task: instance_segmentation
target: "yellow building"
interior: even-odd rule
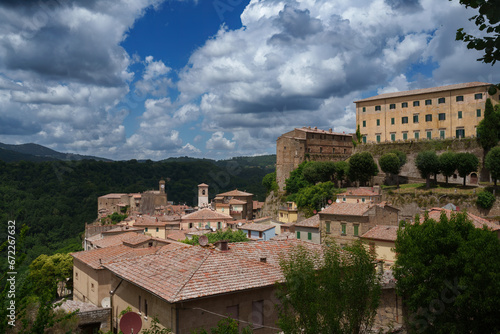
[[[295,202],[286,202],[286,206],[281,206],[278,211],[278,218],[279,222],[286,223],[293,223],[297,222],[298,214],[298,210],[297,206]]]
[[[488,89],[492,84],[481,82],[466,83],[430,88],[383,94],[356,101],[356,117],[357,123],[363,136],[363,142],[368,143],[425,139],[438,139],[476,136],[476,130],[478,123],[483,119],[486,98],[491,98],[494,105],[499,102],[499,95],[489,96]]]
[[[376,254],[376,259],[383,261],[389,265],[392,266],[396,260],[396,256],[392,249],[394,248],[397,235],[397,231],[399,227],[394,225],[377,225],[361,236],[361,240],[368,245],[370,250]]]

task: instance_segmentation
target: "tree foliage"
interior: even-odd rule
[[[285,180],[286,185],[285,189],[287,194],[291,194],[296,193],[302,188],[308,187],[308,186],[312,185],[310,182],[305,179],[303,173],[303,169],[311,163],[312,162],[304,161],[297,168],[291,172],[289,178]]]
[[[457,164],[457,170],[459,174],[459,176],[463,178],[463,184],[465,187],[466,183],[466,177],[471,173],[478,170],[479,160],[474,154],[470,153],[458,153],[456,154]]]
[[[438,174],[440,169],[439,162],[438,158],[435,151],[423,151],[419,152],[415,160],[416,166],[420,173],[421,177],[426,179],[426,187],[429,188],[430,186],[430,174]]]
[[[349,167],[348,176],[351,181],[359,181],[363,185],[370,180],[372,176],[376,176],[378,173],[378,169],[377,165],[374,160],[372,155],[368,152],[363,152],[352,155],[349,159]]]
[[[498,126],[499,120],[499,116],[495,111],[492,103],[490,98],[487,98],[485,105],[484,118],[480,121],[477,127],[477,131],[478,139],[479,143],[486,153],[492,148],[496,146],[500,135]]]
[[[307,164],[303,169],[302,173],[305,180],[311,184],[315,184],[321,182],[325,182],[332,181],[335,176],[336,168],[335,162],[329,161],[315,161]]]
[[[217,324],[217,327],[212,327],[209,333],[206,329],[201,329],[197,331],[196,330],[192,333],[195,334],[240,334],[239,327],[239,322],[236,320],[229,317],[221,319]],[[252,330],[248,325],[242,329],[241,334],[250,334],[254,332]]]
[[[490,209],[492,208],[495,201],[495,196],[491,193],[487,191],[483,191],[478,194],[477,198],[476,203],[480,208],[486,209]]]
[[[458,0],[461,4],[478,10],[478,14],[471,17],[471,18],[484,36],[476,37],[465,32],[463,28],[458,29],[456,35],[456,40],[461,40],[467,43],[467,49],[474,49],[485,52],[483,56],[477,60],[494,65],[497,60],[500,60],[500,14],[498,9],[500,6],[500,0]]]
[[[395,246],[395,251],[398,255],[394,270],[398,293],[403,296],[410,314],[408,318],[410,329],[419,333],[497,333],[500,329],[500,310],[497,305],[500,298],[500,259],[498,255],[500,251],[500,242],[495,234],[489,230],[476,228],[467,218],[466,213],[452,214],[449,220],[443,212],[439,223],[425,216],[422,224],[417,215],[415,224],[405,224],[399,229]]]
[[[277,296],[281,302],[278,306],[279,316],[278,324],[285,334],[294,333],[308,334],[327,333],[365,333],[369,332],[374,319],[380,298],[380,281],[374,265],[374,257],[359,241],[342,249],[336,244],[323,245],[322,256],[301,246],[295,248],[279,261],[285,279],[285,283],[277,285]]]
[[[497,180],[500,179],[500,146],[498,146],[491,149],[486,156],[485,161],[485,166],[489,169],[490,173],[491,176],[494,181],[495,187],[497,184]]]
[[[314,210],[318,211],[328,203],[328,200],[334,200],[335,194],[337,189],[332,182],[323,182],[315,185],[300,189],[298,193],[287,199],[294,201],[300,209],[306,213],[306,216],[311,216],[314,214]]]
[[[276,193],[277,193],[279,189],[276,179],[276,171],[273,172],[268,174],[266,174],[262,180],[262,185],[266,188],[266,192],[269,194],[272,190],[273,191]]]
[[[397,185],[399,189],[399,174],[403,166],[406,162],[406,154],[400,151],[393,151],[380,156],[379,163],[380,167],[385,173],[392,174],[397,176]]]
[[[34,293],[38,293],[40,289],[45,289],[49,286],[55,286],[58,296],[62,296],[63,289],[68,279],[68,288],[72,288],[73,268],[73,257],[69,254],[62,254],[58,253],[51,256],[43,254],[36,258],[30,265],[29,279],[33,280],[36,283]]]
[[[438,156],[439,168],[442,174],[446,177],[446,184],[448,184],[448,178],[454,174],[456,170],[457,166],[456,154],[452,151],[448,151]]]
[[[226,240],[230,242],[244,242],[249,241],[248,237],[243,231],[239,230],[233,231],[235,230],[227,229],[225,230],[218,230],[214,233],[207,233],[206,235],[208,238],[208,242],[213,244],[214,243],[221,240]],[[199,236],[195,235],[190,239],[186,239],[182,241],[187,244],[194,245],[199,245]]]

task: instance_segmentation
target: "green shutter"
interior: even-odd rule
[[[297,239],[300,239],[300,231],[295,232],[297,233]]]

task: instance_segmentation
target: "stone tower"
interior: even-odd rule
[[[165,182],[163,179],[159,181],[159,188],[160,194],[165,194]]]
[[[198,185],[198,206],[199,208],[208,207],[209,202],[208,199],[208,187],[210,187],[206,184],[203,183]]]

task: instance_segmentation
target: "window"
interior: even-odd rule
[[[418,115],[419,116],[418,114],[414,114],[413,117],[413,123],[419,123],[419,119]]]
[[[445,137],[445,130],[439,130],[440,135],[440,139],[444,139]]]
[[[379,105],[380,106],[375,106],[375,111],[381,111],[381,106]]]
[[[464,138],[465,136],[465,132],[464,128],[457,128],[456,131],[456,137],[459,138]]]
[[[425,105],[432,105],[432,100],[430,99],[426,100],[425,101]]]
[[[419,138],[419,132],[414,132],[414,138],[418,140]]]
[[[75,279],[78,280],[78,272],[75,272]]]
[[[446,117],[445,113],[439,113],[438,115],[438,119],[441,121],[445,120],[446,118]]]
[[[456,102],[460,102],[464,101],[464,97],[462,96],[456,96]]]
[[[262,231],[259,231],[259,238],[262,238],[263,234]]]
[[[427,139],[432,139],[432,131],[428,131],[426,132],[427,136]]]
[[[380,135],[376,135],[376,139],[377,143],[380,143],[381,139],[381,136]]]
[[[262,300],[260,301],[256,301],[252,302],[252,306],[251,321],[254,325],[254,326],[258,328],[264,324],[263,319],[264,321],[263,312],[263,302]]]
[[[147,317],[148,315],[148,306],[147,299],[145,299],[144,302],[144,316]]]
[[[477,117],[481,117],[481,109],[477,109],[476,112]]]
[[[362,198],[362,203],[365,203],[366,199],[365,201],[365,198]]]
[[[458,111],[458,119],[462,119],[462,111]]]
[[[394,125],[395,123],[395,118],[391,118],[391,124]]]
[[[408,103],[407,102],[403,102],[402,104],[402,108],[407,108],[408,107]]]
[[[146,226],[145,231],[146,232],[148,232],[148,228]]]
[[[300,231],[298,231],[296,232],[297,236],[297,239],[300,239]]]
[[[347,224],[343,223],[341,225],[341,233],[342,235],[346,235],[346,225]]]
[[[476,100],[481,99],[482,99],[482,93],[476,93],[474,96],[474,97]]]
[[[395,109],[396,108],[396,104],[390,104],[389,110],[390,109]]]
[[[363,124],[363,127],[366,127],[366,121],[364,120],[362,124]]]
[[[221,223],[222,222],[217,222],[217,228],[220,229],[222,228]]]
[[[335,148],[332,148],[332,153],[335,153]]]
[[[414,107],[418,107],[420,105],[419,102],[420,101],[413,101],[413,105]]]
[[[407,140],[408,138],[408,134],[409,133],[405,132],[403,134],[403,140]]]
[[[329,233],[327,234],[331,233],[331,223],[330,221],[326,221],[325,226],[326,224],[326,233]]]
[[[310,232],[308,232],[308,240],[312,240],[312,233]]]
[[[91,283],[91,289],[94,289],[94,283]]]
[[[424,116],[426,117],[425,118],[426,122],[428,122],[432,121],[432,114],[428,114]]]
[[[366,112],[366,107],[363,107],[362,110],[364,112]]]
[[[438,104],[442,104],[445,103],[445,98],[443,97],[438,99]]]
[[[344,203],[345,201],[346,203],[346,198],[345,197],[342,199]]]
[[[355,224],[354,227],[354,236],[358,236],[359,234],[359,225]]]
[[[402,124],[407,124],[408,122],[408,117],[404,116],[406,117],[402,117]]]
[[[391,141],[395,141],[396,140],[395,137],[395,133],[391,133]]]
[[[377,119],[376,122],[377,126],[380,126],[380,119]]]
[[[159,228],[157,226],[156,231],[157,232],[159,232]]]

